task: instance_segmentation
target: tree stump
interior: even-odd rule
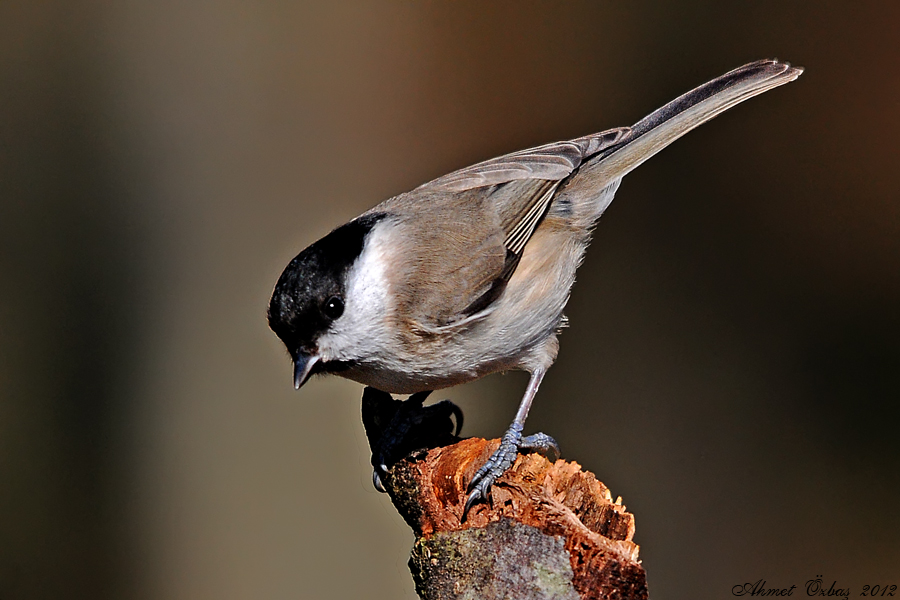
[[[499,440],[472,439],[414,452],[390,466],[381,480],[393,503],[417,537],[409,564],[419,595],[426,600],[467,598],[485,600],[512,598],[517,600],[546,599],[584,600],[648,598],[646,576],[638,558],[639,547],[632,541],[635,531],[634,516],[626,511],[620,498],[614,502],[608,488],[576,463],[557,460],[554,464],[537,454],[519,455],[512,468],[493,484],[488,502],[474,504],[464,522],[462,518],[468,482],[499,444]],[[375,447],[371,417],[366,424],[371,444]]]

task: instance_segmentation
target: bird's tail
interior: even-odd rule
[[[598,218],[609,204],[621,178],[661,150],[688,132],[741,102],[798,78],[804,69],[776,60],[761,60],[740,67],[706,83],[679,97],[640,120],[616,143],[585,161],[560,192],[560,198],[569,195],[570,206],[581,206],[591,213],[585,217]]]

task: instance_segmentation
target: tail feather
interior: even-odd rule
[[[661,150],[688,132],[747,99],[797,79],[804,70],[776,60],[761,60],[743,66],[704,84],[670,102],[642,119],[632,126],[630,132],[614,145],[607,148],[583,164],[567,185],[569,193],[576,192],[576,188],[588,190],[601,190],[620,179]]]

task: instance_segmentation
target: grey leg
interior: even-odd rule
[[[468,488],[469,492],[463,511],[463,521],[471,506],[481,499],[486,499],[492,485],[515,461],[519,449],[532,450],[558,457],[560,451],[555,441],[547,435],[540,433],[523,438],[521,434],[534,397],[545,374],[546,370],[537,370],[531,374],[528,386],[512,423],[504,435],[498,448],[474,476]]]

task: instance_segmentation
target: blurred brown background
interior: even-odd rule
[[[859,594],[864,584],[900,583],[900,171],[900,83],[899,4],[888,2],[683,1],[314,3],[265,1],[55,2],[0,1],[0,599],[51,598],[221,599],[270,598],[415,598],[406,563],[412,537],[384,497],[373,491],[359,412],[360,385],[323,378],[294,393],[287,357],[263,319],[268,295],[281,268],[303,247],[375,203],[440,174],[507,151],[629,123],[699,83],[754,59],[777,56],[808,68],[801,80],[742,105],[680,141],[627,178],[600,227],[573,294],[559,360],[545,381],[526,429],[552,433],[568,457],[597,473],[637,516],[637,532],[653,598],[726,598],[735,584],[764,578],[770,587],[799,585],[819,575]],[[511,419],[526,378],[499,375],[443,394],[464,405],[468,435],[498,436]]]

